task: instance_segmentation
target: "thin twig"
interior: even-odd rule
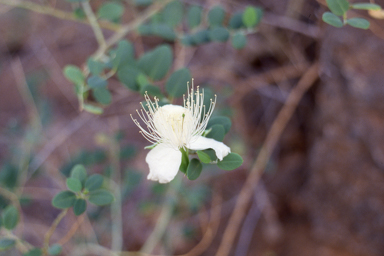
[[[95,15],[88,1],[86,1],[81,3],[82,6],[90,24],[95,35],[95,36],[100,48],[105,48],[106,46],[106,42],[102,31]]]
[[[61,245],[62,245],[68,242],[73,236],[76,232],[79,227],[83,222],[86,214],[82,214],[72,226],[71,228],[64,237],[60,239],[57,243]]]
[[[60,10],[51,7],[46,5],[37,4],[29,1],[15,0],[0,0],[0,4],[26,9],[34,12],[51,16],[65,20],[68,20],[89,25],[89,22],[86,20],[78,19],[73,13]],[[103,22],[99,24],[103,28],[114,31],[118,31],[119,30],[121,26],[117,24],[115,24],[108,22]]]
[[[291,91],[285,104],[274,121],[255,162],[240,193],[232,214],[230,218],[219,247],[216,256],[226,256],[229,254],[236,236],[245,214],[252,195],[252,193],[259,180],[268,161],[282,133],[304,94],[318,78],[318,71],[319,65],[315,62],[307,71],[300,80],[295,88]]]
[[[47,232],[44,237],[43,255],[46,255],[49,245],[49,243],[50,239],[57,227],[61,221],[66,215],[68,211],[68,209],[64,209],[56,218]]]

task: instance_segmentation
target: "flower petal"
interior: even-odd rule
[[[148,163],[150,171],[149,176],[148,174],[147,179],[157,181],[160,183],[167,183],[174,179],[179,169],[182,159],[182,153],[178,150],[173,148],[169,145],[164,143],[160,143],[147,154],[146,158],[146,162]]]
[[[218,159],[221,160],[231,152],[230,148],[223,143],[210,138],[208,138],[201,136],[195,136],[187,146],[189,149],[196,150],[204,150],[210,148],[212,148],[215,152]]]

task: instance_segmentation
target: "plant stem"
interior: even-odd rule
[[[64,209],[56,218],[47,232],[44,237],[43,255],[47,255],[47,251],[49,247],[49,243],[50,239],[58,225],[61,221],[66,215],[68,211],[68,209]]]
[[[95,15],[93,12],[91,7],[88,1],[84,2],[81,3],[81,4],[87,17],[90,24],[95,35],[95,36],[100,48],[105,48],[106,46],[106,42],[103,34],[99,24]]]

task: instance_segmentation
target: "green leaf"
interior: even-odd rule
[[[94,204],[100,206],[110,204],[114,201],[114,197],[112,193],[104,189],[97,189],[99,190],[92,191],[90,194],[89,201]]]
[[[60,192],[53,198],[52,203],[53,206],[60,209],[65,209],[71,207],[74,203],[76,199],[76,194],[70,191],[63,191],[61,192]]]
[[[191,35],[185,34],[181,39],[181,43],[186,46],[194,46],[195,44]]]
[[[350,24],[350,26],[362,29],[368,29],[370,25],[370,22],[368,20],[361,18],[351,18],[346,21],[349,26]]]
[[[214,116],[213,118],[212,116],[207,125],[207,129],[208,129],[214,125],[219,124],[223,126],[225,130],[225,133],[228,133],[230,129],[232,124],[231,120],[227,117],[223,116]]]
[[[222,161],[219,160],[217,164],[218,167],[223,170],[227,170],[228,171],[233,170],[241,166],[243,162],[243,160],[241,156],[235,153],[230,153],[225,157],[224,157]]]
[[[220,6],[215,6],[209,11],[208,16],[208,20],[211,27],[217,26],[221,26],[223,22],[225,17],[225,13],[224,9]]]
[[[239,29],[244,27],[245,26],[243,22],[243,14],[242,12],[238,12],[238,13],[233,14],[231,18],[230,19],[229,24],[229,28],[234,29]]]
[[[327,5],[331,11],[331,12],[335,14],[335,15],[342,16],[348,11],[349,7],[349,2],[346,0],[326,0]]]
[[[19,173],[18,167],[13,164],[6,162],[2,167],[0,171],[0,183],[5,187],[12,189],[17,185]]]
[[[99,115],[103,113],[103,109],[97,106],[96,106],[89,104],[84,104],[83,107],[84,110],[90,113],[94,114]]]
[[[183,16],[183,6],[181,2],[179,1],[172,1],[165,6],[162,12],[162,17],[165,23],[172,27],[175,27],[181,23]]]
[[[207,164],[211,162],[211,158],[210,157],[206,152],[199,150],[197,152],[198,158],[199,156],[200,161]]]
[[[158,86],[150,85],[152,84],[147,84],[140,89],[140,92],[143,96],[146,93],[151,96],[155,96],[159,98],[163,98],[164,96],[161,92],[159,87]]]
[[[224,139],[225,131],[225,127],[219,124],[216,124],[210,127],[211,131],[208,133],[206,137],[209,138],[211,138],[217,141],[221,141]]]
[[[137,6],[147,6],[153,3],[153,0],[134,0],[134,4]]]
[[[115,50],[114,54],[114,58],[112,59],[113,67],[118,70],[124,66],[128,65],[129,66],[135,66],[135,57],[134,48],[131,42],[127,40],[122,40],[118,43],[116,51]]]
[[[48,253],[51,255],[59,255],[62,251],[62,246],[59,244],[54,244],[50,246],[48,250]]]
[[[71,176],[69,177],[79,179],[82,184],[84,183],[87,176],[87,174],[86,170],[84,166],[80,164],[76,164],[71,170]]]
[[[2,216],[3,218],[3,223],[5,229],[12,230],[17,226],[19,219],[19,212],[16,207],[12,206],[14,205],[10,205],[4,209]]]
[[[172,28],[168,25],[166,24],[152,24],[150,27],[150,34],[152,34],[158,36],[162,38],[170,41],[174,41],[176,38],[176,34]]]
[[[76,3],[85,2],[89,0],[66,0],[67,2]]]
[[[66,184],[68,189],[74,192],[80,192],[82,189],[82,184],[80,180],[76,178],[67,178],[66,180]]]
[[[94,174],[89,177],[88,178],[85,183],[85,188],[89,191],[93,191],[100,188],[103,183],[103,176],[102,176],[98,174]]]
[[[325,12],[322,16],[322,20],[328,24],[338,28],[343,27],[343,23],[339,17],[330,12]]]
[[[86,211],[86,206],[87,208],[86,201],[83,199],[76,199],[75,203],[74,201],[73,210],[75,215],[78,216],[82,214]]]
[[[39,248],[35,248],[28,251],[28,252],[23,254],[23,256],[41,256],[42,254],[42,250]]]
[[[211,30],[210,31],[210,38],[212,41],[225,42],[228,40],[229,36],[229,32],[226,28],[218,26],[216,27],[215,27]]]
[[[189,28],[192,29],[200,25],[201,21],[202,12],[202,8],[198,6],[194,5],[188,9],[187,18],[187,23]]]
[[[188,89],[187,84],[191,79],[191,74],[188,68],[182,68],[172,73],[167,82],[165,86],[167,93],[171,96],[175,98],[181,97],[187,90]]]
[[[233,48],[237,49],[241,49],[245,47],[246,45],[247,39],[245,35],[239,32],[239,33],[234,34],[232,37],[231,43],[233,47]]]
[[[208,30],[201,30],[192,35],[192,42],[197,45],[206,43],[210,42],[210,35]]]
[[[124,66],[118,69],[117,76],[121,83],[123,83],[127,88],[132,90],[135,91],[139,91],[140,88],[137,82],[136,81],[137,78],[140,73],[140,70],[136,68],[128,66]]]
[[[83,9],[79,7],[79,8],[74,9],[73,14],[75,17],[76,18],[82,20],[86,19],[86,15]]]
[[[180,165],[179,170],[185,174],[187,173],[187,169],[189,164],[189,158],[187,153],[182,147],[180,150],[182,153],[182,161]]]
[[[104,64],[100,62],[93,60],[95,59],[89,58],[88,57],[87,64],[87,65],[91,73],[91,74],[95,75],[99,75],[103,70],[104,68]]]
[[[82,72],[77,66],[71,65],[67,65],[66,67],[65,65],[63,72],[65,77],[70,81],[76,85],[80,86],[84,85],[85,81],[85,78]]]
[[[256,25],[258,20],[256,8],[252,7],[253,6],[248,6],[244,11],[242,18],[243,23],[247,28],[251,28],[255,26]]]
[[[352,8],[354,9],[369,10],[381,10],[381,6],[376,4],[370,3],[354,3],[356,4],[352,4]]]
[[[99,88],[106,87],[108,83],[107,81],[99,76],[90,76],[87,80],[88,85],[92,88]]]
[[[173,59],[173,55],[172,50],[169,45],[162,45],[157,47],[153,50],[144,54],[138,61],[138,65],[148,76],[154,80],[161,80],[168,72],[172,64]]]
[[[188,166],[186,175],[189,180],[196,180],[200,175],[202,171],[202,165],[200,161],[198,159],[194,158],[192,158]]]
[[[14,239],[5,238],[1,238],[3,239],[0,239],[0,251],[8,250],[9,249],[15,246],[16,242]]]
[[[109,2],[111,3],[106,3],[101,6],[98,10],[97,14],[100,19],[105,19],[115,22],[113,21],[117,21],[122,16],[124,12],[124,8],[122,4],[113,2]]]
[[[110,104],[112,100],[112,96],[109,90],[103,87],[101,88],[96,88],[92,90],[92,93],[97,102],[102,103],[100,104],[106,105]]]
[[[207,150],[202,150],[202,152],[208,155],[211,160],[211,162],[214,161],[218,160],[217,159],[217,157],[215,151],[212,149],[205,149]]]

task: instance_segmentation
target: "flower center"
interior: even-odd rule
[[[166,105],[161,107],[154,113],[153,120],[154,125],[157,131],[161,137],[166,141],[163,142],[170,144],[174,147],[181,148],[188,144],[193,135],[194,129],[195,129],[193,116],[190,110],[181,106],[170,105]]]

